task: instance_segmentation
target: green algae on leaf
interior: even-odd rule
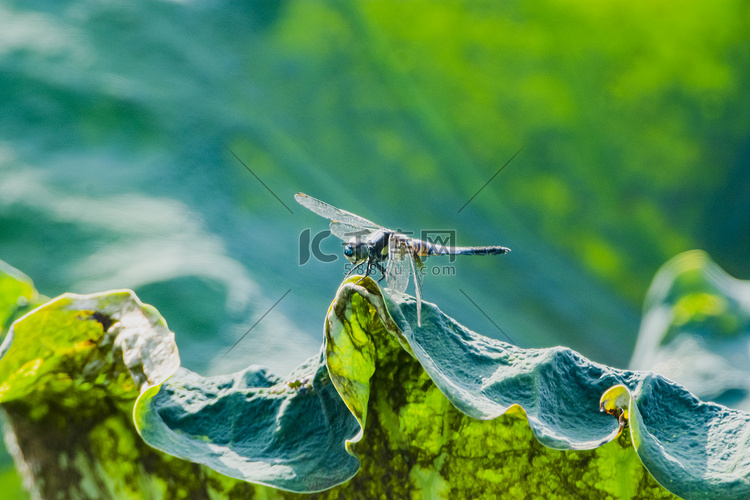
[[[6,338],[4,354],[0,361],[0,398],[6,422],[6,440],[33,498],[130,499],[154,498],[152,491],[169,491],[172,498],[179,498],[162,475],[150,468],[164,461],[139,438],[132,424],[132,406],[141,389],[163,382],[180,365],[173,336],[156,310],[141,303],[130,290],[88,295],[65,294],[31,311],[14,322]],[[176,476],[182,472],[176,467],[169,475]]]
[[[344,402],[363,428],[365,427],[370,388],[370,381],[375,371],[377,354],[371,339],[373,335],[386,335],[395,334],[406,351],[411,353],[409,346],[389,314],[379,287],[371,280],[361,280],[357,276],[344,281],[329,309],[325,327],[325,343],[326,363],[331,378]],[[361,438],[360,434],[351,441],[357,441]]]
[[[100,383],[119,383],[118,391],[127,391],[161,383],[180,366],[173,332],[169,331],[163,319],[153,307],[142,304],[131,290],[87,295],[65,294],[41,306],[14,322],[5,341],[6,347],[0,363],[0,403],[17,400],[43,387],[64,395],[75,383],[95,387]],[[110,379],[100,379],[104,366],[117,364],[112,351],[117,352],[127,370]],[[84,378],[78,380],[72,377],[71,368],[83,365]]]
[[[5,333],[10,322],[16,318],[18,313],[31,305],[34,305],[38,299],[38,295],[30,278],[18,270],[0,260],[0,334]],[[2,357],[2,348],[0,348],[0,357]]]

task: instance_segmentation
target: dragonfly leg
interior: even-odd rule
[[[381,264],[380,264],[376,262],[374,265],[381,273],[381,276],[379,280],[378,279],[378,283],[382,282],[386,275],[386,271]]]
[[[352,267],[352,268],[346,275],[344,279],[348,279],[347,278],[364,264],[364,262],[362,262]]]

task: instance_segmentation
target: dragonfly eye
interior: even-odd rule
[[[360,241],[351,242],[346,245],[343,252],[346,258],[351,262],[355,264],[359,263],[367,259],[367,247],[364,243]]]

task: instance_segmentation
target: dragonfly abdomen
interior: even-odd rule
[[[458,247],[453,247],[435,244],[418,240],[412,240],[411,244],[418,256],[441,255],[496,255],[508,253],[510,249],[506,247],[498,246]]]
[[[498,255],[510,252],[510,248],[499,246],[481,246],[479,247],[460,247],[448,248],[448,254],[459,255]]]

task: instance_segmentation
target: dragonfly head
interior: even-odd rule
[[[368,259],[369,257],[369,248],[360,238],[353,238],[345,247],[343,252],[346,258],[353,264],[358,264]]]

